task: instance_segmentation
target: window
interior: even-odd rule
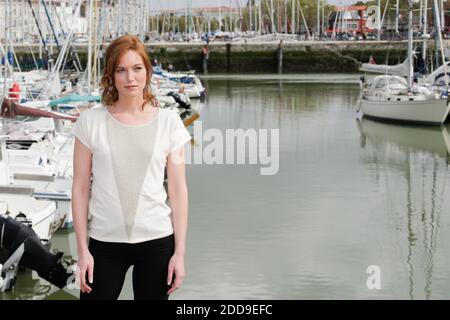
[[[376,84],[375,88],[378,89],[384,88],[386,85],[387,84],[385,80],[384,79],[380,79],[382,80],[379,80]]]

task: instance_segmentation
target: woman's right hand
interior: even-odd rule
[[[81,292],[86,293],[90,293],[93,289],[86,283],[86,272],[89,277],[87,277],[90,284],[92,284],[94,279],[93,278],[94,260],[92,256],[89,251],[90,250],[86,250],[79,255],[77,264],[79,273],[78,277],[78,281],[80,288]]]

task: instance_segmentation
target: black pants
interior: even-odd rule
[[[168,263],[174,251],[174,236],[171,235],[166,237],[134,244],[123,243],[105,242],[100,241],[90,238],[89,245],[89,250],[93,257],[94,261],[94,275],[92,284],[87,283],[93,290],[89,293],[82,293],[80,290],[80,300],[115,300],[119,297],[127,271],[132,264],[133,266],[133,291],[135,300],[168,300],[167,292],[170,287],[167,283]]]

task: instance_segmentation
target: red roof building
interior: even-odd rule
[[[336,8],[336,10],[330,13],[328,20],[328,27],[326,31],[328,33],[332,33],[333,31],[336,33],[362,33],[375,31],[376,27],[369,18],[367,11],[368,6],[341,6]],[[374,21],[376,19],[371,19]]]

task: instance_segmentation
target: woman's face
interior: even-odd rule
[[[118,91],[119,96],[126,97],[134,97],[143,96],[143,92],[146,82],[147,75],[147,71],[144,64],[141,56],[133,50],[129,50],[122,55],[117,66],[116,70],[114,72],[115,86]]]

